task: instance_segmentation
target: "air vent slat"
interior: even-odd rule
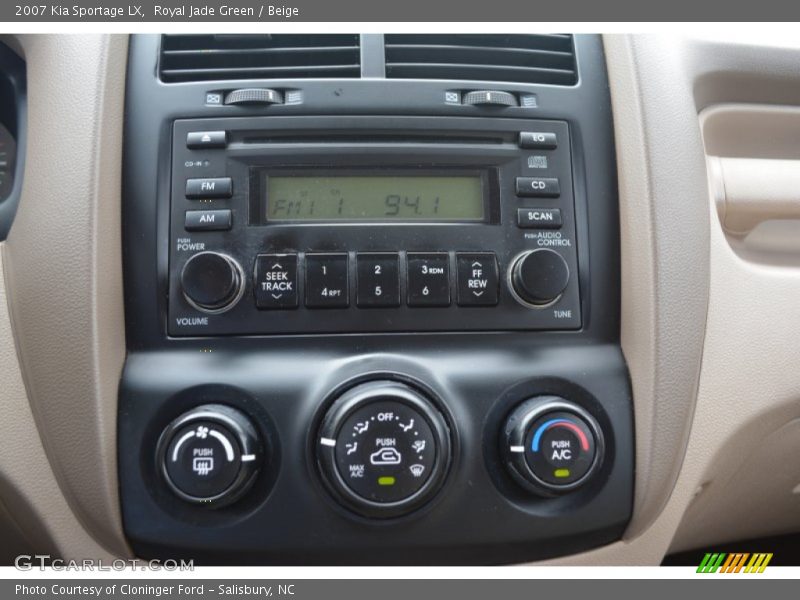
[[[359,36],[354,34],[278,34],[274,35],[163,35],[159,71],[162,81],[171,83],[179,82],[248,79],[355,78],[360,77],[360,55]]]
[[[386,78],[490,81],[558,85],[573,85],[577,83],[577,72],[572,35],[520,35],[468,34],[390,34],[385,36]]]

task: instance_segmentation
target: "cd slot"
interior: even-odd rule
[[[303,132],[299,131],[235,132],[230,143],[250,145],[289,144],[313,144],[317,145],[349,143],[366,144],[385,144],[389,143],[404,144],[473,144],[488,145],[515,144],[517,135],[511,132],[507,134],[495,132],[472,132],[468,135],[458,134],[454,136],[452,131],[434,131],[400,132],[396,130],[360,132],[333,130],[324,132],[316,131]]]

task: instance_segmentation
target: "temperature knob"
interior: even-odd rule
[[[528,400],[518,407],[509,417],[503,432],[501,452],[513,477],[526,488],[542,495],[551,496],[573,490],[585,484],[601,465],[604,451],[603,434],[594,418],[579,406],[555,396],[542,396]]]
[[[558,300],[566,288],[570,277],[568,265],[564,259],[558,252],[548,249],[538,249],[524,253],[518,257],[511,269],[510,278],[513,291],[518,300],[527,305],[538,307],[550,304]]]
[[[235,305],[242,296],[244,276],[241,267],[233,258],[216,252],[206,251],[194,255],[188,259],[182,270],[180,278],[183,294],[188,303],[197,309],[207,313],[219,313],[227,311]]]
[[[316,443],[318,463],[326,483],[336,496],[350,508],[366,516],[389,517],[404,514],[424,504],[440,487],[450,460],[450,446],[449,433],[444,418],[428,399],[409,386],[395,381],[375,381],[356,386],[337,399],[324,418]]]

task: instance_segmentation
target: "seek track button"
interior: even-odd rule
[[[496,256],[492,253],[457,253],[457,301],[460,306],[493,306],[498,304],[499,277]]]
[[[279,309],[296,308],[298,304],[297,279],[297,254],[267,254],[258,256],[256,260],[254,285],[257,309]]]

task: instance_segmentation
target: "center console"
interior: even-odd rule
[[[359,35],[361,76],[282,79],[188,76],[185,69],[166,68],[192,51],[182,36],[132,36],[128,77],[123,228],[128,355],[119,390],[119,469],[124,527],[130,543],[140,557],[189,557],[208,564],[495,564],[540,559],[584,550],[619,539],[632,512],[633,440],[630,388],[619,344],[619,249],[611,117],[602,48],[596,36],[560,36],[551,43],[569,44],[578,78],[569,85],[391,77],[389,42],[383,36]],[[255,52],[248,38],[236,52]]]

